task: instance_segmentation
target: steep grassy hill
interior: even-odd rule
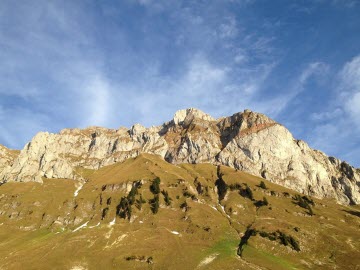
[[[45,179],[43,184],[31,182],[25,183],[10,182],[0,186],[0,269],[200,269],[360,269],[360,210],[358,206],[348,207],[337,204],[333,201],[319,200],[302,195],[264,180],[227,167],[207,164],[184,164],[176,166],[166,162],[159,156],[143,154],[135,158],[96,170],[77,169],[88,180],[84,183],[63,179]]]

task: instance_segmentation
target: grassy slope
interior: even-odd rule
[[[255,201],[240,196],[237,190],[229,191],[219,205],[215,185],[217,178],[217,168],[209,164],[186,164],[175,166],[163,161],[160,157],[144,154],[136,158],[95,171],[81,171],[89,179],[80,191],[78,196],[74,197],[75,181],[60,179],[44,179],[44,184],[32,183],[8,183],[0,187],[0,269],[77,269],[122,269],[342,269],[360,269],[360,211],[358,207],[345,207],[331,201],[315,200],[314,216],[309,216],[304,209],[294,204],[292,198],[284,196],[284,191],[294,196],[294,192],[266,181],[267,191],[257,187],[262,179],[225,167],[220,167],[226,184],[246,184],[252,189]],[[160,188],[167,191],[172,199],[172,206],[166,206],[160,194],[160,209],[156,215],[152,214],[148,203],[143,204],[141,211],[133,205],[131,221],[117,218],[114,225],[110,225],[116,215],[116,209],[121,197],[127,195],[133,181],[143,180],[143,186],[137,191],[148,201],[153,195],[148,188],[152,180],[158,176],[161,180]],[[297,252],[277,241],[271,241],[258,235],[250,237],[240,258],[237,254],[237,248],[248,226],[259,231],[272,232],[279,230],[294,237],[300,244],[301,251]],[[270,205],[257,208],[253,203],[267,197]],[[204,191],[201,195],[196,192],[195,179],[202,184]],[[143,255],[145,259],[152,257],[154,264],[141,261]],[[184,195],[185,191],[196,196],[195,200]],[[179,206],[185,202],[190,208],[186,211]],[[87,227],[73,231],[87,221]],[[108,208],[105,218],[101,219],[104,208]],[[138,260],[125,260],[133,255]]]

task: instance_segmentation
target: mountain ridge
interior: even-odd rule
[[[262,177],[270,181],[292,189],[307,195],[311,195],[320,198],[333,198],[343,204],[360,204],[360,172],[352,166],[333,157],[329,157],[320,151],[311,149],[304,141],[294,139],[291,133],[282,125],[263,114],[246,110],[229,116],[216,119],[198,109],[190,108],[176,112],[173,119],[159,126],[147,128],[137,123],[130,128],[109,129],[100,127],[91,127],[84,129],[64,129],[57,134],[42,132],[38,133],[17,155],[6,148],[0,148],[0,182],[9,182],[13,181],[24,182],[31,181],[42,182],[42,178],[64,178],[85,181],[83,177],[76,172],[76,168],[80,167],[92,169],[96,169],[135,157],[142,153],[147,153],[159,155],[172,164],[187,163],[209,163],[217,165],[224,165]]]

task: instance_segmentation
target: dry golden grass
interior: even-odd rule
[[[308,215],[304,209],[295,204],[292,197],[297,193],[264,180],[267,190],[258,187],[262,179],[222,166],[220,170],[227,185],[248,186],[253,191],[254,201],[240,195],[238,190],[228,190],[224,199],[219,203],[215,183],[218,178],[216,166],[208,164],[184,164],[177,166],[167,163],[158,156],[143,154],[135,158],[94,171],[78,168],[78,172],[88,179],[75,198],[74,193],[80,183],[63,179],[44,179],[44,183],[8,183],[0,187],[0,269],[360,269],[360,207],[341,206],[332,201],[314,199],[314,216]],[[279,241],[271,241],[258,235],[250,237],[241,257],[237,256],[237,248],[248,227],[270,233],[279,230],[295,238],[299,243],[301,252],[295,251],[288,246],[281,245]],[[140,210],[133,205],[131,221],[116,217],[116,208],[122,197],[128,194],[133,182],[139,180],[143,183],[136,197],[142,196],[146,201]],[[164,196],[160,193],[160,208],[157,214],[152,213],[148,201],[154,197],[149,188],[155,177],[161,178],[160,189],[167,191],[172,200],[171,205],[166,207]],[[266,197],[270,205],[256,208],[255,203]],[[196,188],[200,182],[204,193],[198,194]],[[185,201],[189,208],[179,208]],[[105,208],[109,208],[103,220],[102,215]],[[147,264],[150,256],[154,264]],[[86,223],[86,227],[78,228]]]

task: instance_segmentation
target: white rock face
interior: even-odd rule
[[[346,163],[333,158],[327,157],[324,153],[310,148],[305,142],[294,139],[290,132],[284,127],[264,115],[246,110],[242,113],[237,113],[231,116],[215,120],[210,116],[196,109],[187,109],[176,112],[173,120],[158,127],[145,128],[139,124],[134,125],[131,129],[122,128],[115,130],[97,127],[91,127],[83,130],[77,129],[66,129],[57,134],[50,134],[46,132],[39,133],[18,153],[0,146],[0,182],[15,181],[42,181],[42,177],[51,178],[65,178],[82,180],[80,175],[76,172],[76,167],[95,169],[131,158],[143,153],[150,153],[159,155],[172,163],[201,163],[206,162],[225,165],[242,170],[303,193],[321,198],[334,198],[344,204],[360,204],[360,172]]]
[[[57,134],[50,134],[46,132],[38,133],[25,147],[20,153],[10,170],[2,178],[3,181],[33,181],[42,182],[42,177],[55,178],[82,179],[76,172],[75,167],[81,167],[95,169],[118,162],[123,161],[128,158],[135,157],[142,152],[157,154],[164,156],[167,150],[167,146],[166,141],[155,132],[149,132],[134,126],[131,130],[127,131],[123,130],[113,130],[101,128],[90,128],[83,130],[76,129],[70,130],[64,130]]]
[[[14,161],[19,153],[19,151],[17,150],[11,150],[2,145],[0,145],[0,179],[2,179],[2,176],[8,172],[11,168],[13,165]]]
[[[173,120],[176,125],[178,125],[182,123],[186,118],[190,116],[191,117],[207,121],[214,121],[216,120],[209,115],[197,109],[193,108],[188,108],[190,109],[185,109],[177,111],[174,116]]]

